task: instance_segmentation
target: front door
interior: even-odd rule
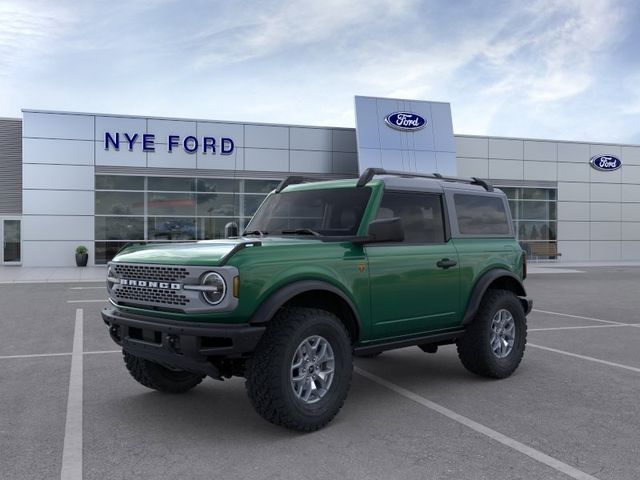
[[[457,252],[452,242],[446,240],[444,224],[442,195],[435,193],[402,192],[386,191],[382,200],[377,218],[401,217],[406,240],[401,243],[373,244],[365,246],[369,264],[372,314],[372,332],[374,338],[409,335],[455,327],[460,321],[459,290],[459,272]]]
[[[0,236],[2,239],[2,251],[0,257],[2,264],[21,264],[21,230],[20,219],[16,218],[2,218],[0,221]]]

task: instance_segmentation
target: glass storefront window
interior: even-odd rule
[[[148,184],[147,189],[150,191],[163,191],[186,192],[191,192],[195,191],[195,178],[173,177],[148,177]]]
[[[238,196],[233,194],[211,194],[197,193],[197,216],[208,216],[212,217],[217,216],[238,216]]]
[[[197,191],[205,193],[212,193],[221,192],[234,193],[239,191],[239,186],[240,180],[232,179],[219,179],[205,178],[201,178],[197,180]]]
[[[150,192],[148,195],[148,215],[174,215],[195,216],[195,194],[191,193],[170,193]]]
[[[195,223],[195,218],[173,217],[148,217],[148,240],[196,240]]]
[[[516,187],[499,187],[508,197],[516,235],[522,247],[530,256],[533,252],[532,245],[536,244],[555,243],[557,239],[557,190],[550,188]]]
[[[245,186],[244,191],[247,193],[268,193],[275,189],[280,182],[279,180],[245,180],[244,182]]]
[[[211,178],[151,176],[100,175],[95,176],[95,238],[96,264],[107,263],[126,243],[167,242],[224,238],[224,227],[230,222],[235,222],[241,231],[251,218],[268,193],[278,185],[280,180],[224,178]]]
[[[95,191],[95,214],[118,215],[144,215],[144,192],[123,192]]]
[[[95,216],[95,240],[144,240],[144,217],[123,217],[101,216]]]
[[[234,222],[239,225],[239,218],[225,218],[205,217],[205,218],[196,218],[197,228],[197,239],[202,240],[219,239],[224,238],[224,227],[230,222]]]

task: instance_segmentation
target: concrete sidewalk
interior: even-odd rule
[[[32,267],[10,266],[0,266],[0,284],[15,283],[66,283],[89,282],[104,282],[106,277],[106,266],[82,267]]]
[[[89,282],[104,282],[106,277],[106,266],[70,267],[32,267],[10,266],[0,266],[0,284],[15,283],[66,283]],[[563,273],[583,273],[579,270],[575,270],[576,267],[613,267],[617,266],[626,267],[640,267],[640,261],[612,262],[529,262],[528,267],[528,274]]]

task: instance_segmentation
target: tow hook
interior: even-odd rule
[[[179,344],[179,340],[177,336],[175,335],[167,335],[166,338],[166,343],[169,350],[175,353],[177,353],[178,348]]]

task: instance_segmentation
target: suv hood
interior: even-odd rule
[[[264,246],[270,246],[288,244],[303,244],[319,243],[319,240],[310,238],[282,237],[267,237],[263,238],[247,237],[245,238],[217,240],[208,240],[186,243],[171,243],[139,245],[127,247],[114,257],[114,262],[178,265],[211,266],[216,266],[240,244],[252,244],[260,243]],[[248,246],[247,248],[254,248],[254,246]]]

